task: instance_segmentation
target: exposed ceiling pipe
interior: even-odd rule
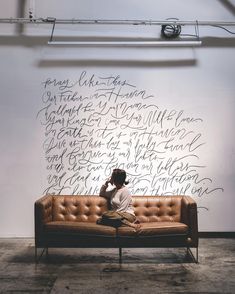
[[[171,47],[175,47],[200,46],[202,43],[199,37],[199,26],[216,26],[218,27],[235,26],[235,22],[219,21],[193,21],[167,20],[162,21],[156,20],[124,20],[90,19],[57,19],[53,17],[49,17],[45,18],[0,18],[0,23],[19,24],[51,24],[53,25],[50,39],[48,43],[50,45],[67,45],[90,46],[124,46],[129,47],[138,46]],[[146,41],[54,41],[53,38],[54,29],[56,24],[66,24],[89,25],[151,25],[162,26],[166,25],[179,26],[195,26],[196,34],[194,40],[174,40],[168,41],[162,40]]]
[[[50,23],[63,24],[79,24],[90,25],[88,24],[95,25],[164,25],[168,24],[177,25],[187,25],[196,26],[194,25],[203,26],[215,26],[213,25],[222,26],[235,26],[235,22],[227,21],[187,21],[173,20],[175,21],[169,20],[162,21],[156,20],[111,20],[99,19],[95,20],[85,19],[58,19],[51,17],[45,18],[32,18],[34,19],[28,18],[0,18],[0,23],[6,23],[13,24],[17,23],[24,24],[36,23],[37,24],[46,24]]]

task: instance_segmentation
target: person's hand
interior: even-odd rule
[[[114,185],[114,182],[113,177],[110,177],[110,184],[113,185]]]
[[[111,184],[110,179],[110,178],[106,180],[105,184],[106,188],[110,182]]]

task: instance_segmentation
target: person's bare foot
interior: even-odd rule
[[[135,225],[134,223],[134,227],[136,231],[139,231],[141,227],[141,224],[140,223],[136,223]]]

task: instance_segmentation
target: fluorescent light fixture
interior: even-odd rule
[[[86,46],[111,46],[116,47],[114,46],[133,47],[131,46],[137,47],[141,46],[148,47],[176,47],[199,46],[203,43],[199,40],[194,41],[190,40],[192,41],[50,41],[49,40],[48,45],[62,45],[67,46],[65,45],[71,46],[69,45]]]
[[[125,64],[126,62],[132,64],[148,65],[149,64],[153,65],[155,63],[161,65],[167,64],[168,63],[174,66],[180,65],[180,63],[184,64],[194,64],[197,58],[195,55],[196,53],[191,46],[185,47],[130,47],[132,48],[124,47],[93,47],[79,46],[81,47],[73,46],[52,46],[46,46],[38,47],[39,55],[41,61],[63,61],[88,62],[89,64],[103,62],[108,62],[112,63],[119,62]],[[126,50],[132,50],[131,54],[127,54]],[[113,54],[113,50],[118,50],[115,54]],[[146,55],[146,49],[149,52]]]

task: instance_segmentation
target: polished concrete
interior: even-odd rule
[[[0,239],[0,293],[89,293],[93,294],[106,293],[114,294],[119,293],[199,293],[235,293],[235,239],[200,239],[199,258],[199,264],[194,264],[184,249],[123,249],[123,262],[121,267],[118,262],[118,249],[50,249],[48,258],[43,256],[38,264],[34,264],[34,239]]]

